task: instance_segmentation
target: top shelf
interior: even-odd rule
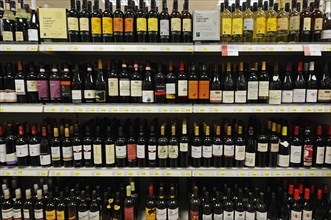
[[[144,53],[152,52],[153,53],[195,53],[221,53],[222,56],[239,56],[239,53],[277,53],[281,52],[292,53],[299,53],[303,52],[305,56],[321,56],[323,52],[331,52],[331,43],[319,43],[315,44],[311,43],[305,44],[279,44],[275,43],[265,44],[224,44],[220,43],[210,44],[194,44],[190,43],[186,44],[185,43],[175,44],[167,43],[169,44],[127,44],[121,43],[113,44],[75,43],[58,43],[50,44],[0,44],[0,52],[70,52],[74,53],[85,52],[116,52],[123,53],[127,52]]]

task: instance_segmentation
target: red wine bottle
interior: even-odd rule
[[[190,201],[189,209],[189,220],[192,220],[199,219],[200,213],[200,206],[201,202],[199,198],[198,191],[198,187],[196,186],[194,186],[193,193],[193,197]]]
[[[291,219],[296,220],[298,220],[302,219],[302,208],[299,202],[299,191],[300,190],[296,189],[294,191],[294,200],[291,210]]]
[[[302,206],[302,217],[303,219],[312,220],[313,214],[313,208],[310,201],[310,190],[309,188],[305,188],[304,197],[304,202]]]
[[[178,156],[179,146],[176,134],[176,127],[174,123],[171,128],[171,136],[169,140],[169,161],[170,167],[177,167],[178,165]]]
[[[29,155],[28,148],[28,143],[25,137],[24,136],[24,130],[22,125],[20,125],[18,129],[18,137],[16,141],[16,149],[17,161],[17,165],[21,167],[28,166]]]
[[[183,121],[182,124],[182,132],[179,141],[179,155],[180,167],[188,167],[189,165],[189,144],[190,142],[189,137],[187,134],[187,125],[186,121]]]
[[[159,167],[167,167],[169,154],[168,141],[168,140],[165,136],[165,125],[162,125],[160,131],[160,137],[158,140],[157,152],[158,162]]]
[[[202,164],[201,159],[202,161],[202,142],[199,135],[199,126],[195,126],[194,131],[194,136],[192,140],[191,148],[192,166],[198,168],[199,166],[200,168]]]
[[[123,135],[123,129],[124,128],[120,127],[118,129],[118,137],[115,143],[116,161],[116,165],[119,167],[126,167],[127,149],[127,141],[125,137]]]
[[[317,198],[316,202],[314,206],[313,213],[313,219],[316,220],[324,220],[326,218],[326,214],[324,209],[323,206],[322,201],[323,193],[321,189],[318,189],[317,192]]]
[[[244,166],[245,154],[246,148],[246,144],[245,140],[243,136],[243,126],[239,125],[241,126],[238,126],[238,133],[236,138],[235,139],[235,167],[242,167]]]
[[[223,154],[223,142],[221,136],[221,126],[219,125],[216,126],[216,131],[213,140],[213,163],[214,167],[218,167],[217,168],[222,166]]]
[[[293,167],[300,167],[302,163],[301,160],[302,156],[302,147],[303,149],[301,137],[299,135],[299,126],[295,126],[290,148],[290,166]]]
[[[325,140],[323,136],[322,130],[322,126],[320,125],[318,126],[317,127],[315,142],[314,147],[313,163],[315,167],[322,167],[324,166],[325,148]]]

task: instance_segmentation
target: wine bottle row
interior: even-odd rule
[[[138,219],[138,208],[139,204],[138,195],[135,189],[135,184],[132,180],[127,186],[123,186],[123,182],[118,186],[113,188],[108,185],[103,188],[99,185],[91,184],[81,184],[77,183],[71,186],[63,182],[60,183],[61,187],[56,186],[54,187],[49,184],[33,184],[33,190],[26,185],[21,183],[22,187],[18,186],[17,181],[13,178],[11,186],[5,183],[2,186],[1,194],[0,198],[1,202],[1,213],[2,219],[34,219],[47,220],[54,219],[63,220],[68,219],[79,220],[83,219],[94,220],[98,220],[103,219],[108,220],[113,219],[130,220],[134,220]]]
[[[265,61],[259,62],[232,64],[230,62],[221,64],[200,64],[197,68],[196,64],[185,64],[181,62],[174,64],[170,62],[167,66],[160,64],[142,64],[119,61],[105,64],[99,59],[97,64],[89,63],[82,65],[77,64],[72,69],[69,64],[58,65],[54,63],[50,65],[40,63],[37,69],[32,62],[24,66],[19,60],[17,64],[7,63],[5,70],[0,76],[0,102],[15,103],[102,103],[198,103],[227,104],[236,103],[240,104],[253,103],[263,103],[275,105],[297,103],[331,103],[331,84],[329,63],[325,62],[324,65],[318,65],[313,61],[304,63],[300,61],[295,66],[288,62],[285,68],[277,62],[270,66]]]
[[[331,126],[315,125],[309,122],[295,121],[291,123],[285,120],[270,120],[266,121],[256,118],[251,118],[248,122],[226,119],[222,122],[200,123],[195,122],[191,124],[185,120],[181,122],[165,120],[159,123],[157,118],[150,122],[142,121],[138,119],[122,121],[116,119],[98,118],[91,121],[79,122],[44,120],[42,124],[33,124],[9,122],[0,127],[0,160],[3,165],[22,167],[26,166],[85,167],[185,167],[191,166],[196,167],[284,167],[331,167]]]

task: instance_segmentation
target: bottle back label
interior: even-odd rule
[[[289,25],[288,18],[278,18],[277,22],[278,26],[277,27],[277,31],[288,31],[289,27],[288,27]]]
[[[331,89],[319,89],[318,92],[318,101],[325,101],[330,102],[331,100]],[[16,91],[17,93],[17,90]]]
[[[127,157],[127,152],[126,145],[120,146],[116,145],[116,152],[115,150],[116,154],[116,158],[123,159]]]
[[[136,160],[137,158],[136,144],[128,144],[127,146],[128,160]]]
[[[290,156],[288,155],[284,155],[278,154],[277,161],[278,166],[283,167],[289,167],[289,162]]]
[[[130,96],[130,80],[128,79],[121,79],[119,82],[120,88],[119,86],[120,92],[120,96]]]
[[[216,220],[223,220],[223,214],[213,214],[213,219]]]
[[[248,94],[247,99],[250,100],[257,100],[258,98],[258,90],[259,92],[258,82],[256,81],[252,81],[254,82],[248,82]]]
[[[270,150],[270,152],[279,152],[279,143],[271,143]]]
[[[213,155],[216,156],[222,156],[223,154],[223,145],[213,145]]]
[[[304,151],[303,158],[304,166],[312,166],[313,150],[313,146],[311,145],[304,145]]]
[[[247,31],[253,31],[254,27],[254,19],[252,18],[248,18],[244,19],[244,30]]]
[[[34,216],[35,220],[44,220],[44,216],[43,209],[35,209],[34,212]],[[55,212],[54,214],[54,220],[55,218]]]
[[[89,211],[86,211],[82,212],[78,212],[78,219],[81,220],[89,220]]]
[[[50,211],[46,211],[46,220],[52,220],[57,219],[56,216],[56,211],[54,210]]]
[[[28,152],[28,144],[23,144],[25,145],[16,145],[16,151],[17,157],[27,157],[29,155]]]
[[[91,155],[92,147],[91,145],[83,145],[84,153],[83,153],[85,161],[86,160],[90,160],[91,159]]]
[[[323,18],[316,18],[315,20],[314,31],[321,31],[323,26]]]
[[[224,156],[227,157],[233,157],[234,155],[234,145],[224,145]]]
[[[178,208],[172,209],[168,208],[168,220],[178,220],[179,218],[179,210]]]
[[[178,96],[181,97],[187,97],[188,90],[187,85],[188,87],[187,82],[189,81],[185,80],[178,80]]]
[[[142,93],[142,99],[143,103],[153,103],[154,101],[154,91],[152,90],[143,90]]]
[[[175,99],[176,97],[176,84],[174,83],[166,83],[166,98],[169,99]]]
[[[243,19],[241,18],[233,18],[232,23],[232,33],[233,35],[237,35],[241,36],[243,33]]]
[[[235,218],[233,219],[238,220],[245,220],[245,212],[243,211],[244,212],[235,211]]]
[[[303,210],[302,217],[304,220],[312,220],[312,211]]]
[[[269,93],[269,81],[259,81],[259,86],[258,84],[259,92],[259,97],[268,97]]]
[[[199,89],[197,88],[199,88],[198,81],[196,80],[189,80],[188,90],[189,90],[188,94],[188,98],[191,99],[198,99],[198,93]]]
[[[269,90],[269,104],[281,104],[281,90]]]
[[[210,102],[213,103],[221,103],[222,101],[223,93],[222,95],[222,90],[211,90],[210,93]]]
[[[260,18],[257,18],[256,25],[257,29],[256,27],[256,34],[259,35],[265,35],[266,29],[266,18],[262,17],[258,17]]]
[[[293,90],[282,90],[282,103],[292,103],[293,101]]]
[[[38,92],[38,84],[37,80],[27,80],[27,91],[30,92]]]
[[[298,146],[292,145],[290,147],[291,150],[289,151],[291,152],[290,155],[290,162],[293,163],[301,163],[301,156],[302,150],[302,146]]]
[[[137,144],[137,158],[142,159],[146,158],[145,157],[145,145],[141,145]]]
[[[258,144],[257,148],[259,152],[267,152],[268,150],[268,143],[258,143]]]
[[[96,212],[89,211],[89,220],[100,220],[100,212],[98,211],[94,211]],[[133,220],[133,217],[132,219],[130,218],[126,218],[124,219]]]
[[[106,35],[112,35],[113,33],[113,21],[111,17],[103,17],[102,20],[102,26],[103,34]]]
[[[156,218],[156,209],[154,208],[145,208],[145,210],[146,220],[155,220]]]
[[[56,220],[65,220],[65,212],[63,211],[56,211]]]
[[[245,214],[246,220],[255,220],[255,212],[252,213],[252,212],[245,211]]]
[[[60,82],[59,80],[51,80],[49,81],[50,85],[50,97],[53,99],[57,99],[61,97]]]
[[[22,214],[21,209],[13,209],[13,212],[14,220],[21,220],[22,218]]]
[[[30,220],[30,210],[28,209],[23,209],[23,214],[24,220]]]
[[[303,26],[303,30],[306,31],[310,31],[311,29],[311,18],[309,17],[305,17],[304,19]]]
[[[3,41],[13,41],[14,40],[13,36],[13,32],[11,31],[3,31],[2,33]]]
[[[300,16],[292,16],[294,17],[290,17],[290,31],[299,31],[300,29]]]
[[[49,154],[41,154],[40,157],[40,164],[43,166],[47,166],[51,164],[51,155]]]
[[[190,217],[190,219],[188,220],[199,220],[199,211],[195,211],[191,210],[189,211]]]
[[[6,161],[6,145],[4,144],[0,144],[0,161],[1,163],[5,163]]]
[[[52,146],[51,149],[52,161],[59,161],[61,159],[61,155],[60,148],[59,146]]]
[[[230,35],[231,37],[232,31],[232,19],[230,18],[222,18],[222,22],[221,22],[222,24],[221,35]]]
[[[73,154],[74,160],[82,160],[82,145],[75,145],[77,146],[73,146]]]
[[[293,103],[303,103],[305,102],[306,94],[306,89],[294,89],[293,92]]]
[[[137,18],[136,23],[137,21],[137,32],[146,32],[147,30],[147,22],[146,18]]]
[[[262,212],[256,211],[256,220],[267,220],[267,212]]]
[[[210,81],[208,80],[200,80],[199,83],[199,99],[209,99],[210,87]]]
[[[118,89],[119,87],[118,82],[119,82],[117,78],[108,78],[108,95],[113,97],[115,96],[116,98],[119,94],[119,89]]]
[[[72,90],[72,98],[73,102],[81,102],[82,98],[82,91],[80,90]]]
[[[131,97],[142,97],[142,81],[140,80],[131,80]]]
[[[247,97],[247,91],[245,90],[241,91],[235,91],[235,103],[246,103]]]
[[[92,29],[91,31],[92,35],[101,35],[102,31],[101,33],[101,18],[97,17],[92,17],[91,20],[91,25]]]
[[[123,31],[123,18],[115,18],[113,19],[113,23],[114,27],[113,25],[113,30],[114,32],[118,32],[122,33]]]
[[[80,31],[88,31],[90,30],[89,19],[87,18],[81,18],[79,19],[80,25]]]
[[[148,145],[148,159],[151,160],[156,160],[156,145]]]
[[[300,212],[295,211],[291,210],[291,220],[301,220],[302,218],[302,213]]]
[[[306,102],[311,103],[316,103],[317,101],[317,89],[307,89],[307,91]]]
[[[234,94],[236,92],[232,91],[223,91],[223,103],[234,103],[234,97],[235,99]]]
[[[9,166],[10,165],[16,164],[17,160],[16,152],[14,153],[10,153],[8,154],[7,152],[6,157],[6,162]]]
[[[2,215],[2,219],[6,220],[10,220],[13,219],[13,209],[11,208],[9,209],[2,209],[1,211]]]
[[[62,149],[63,153],[63,161],[71,161],[73,158],[73,150],[71,146],[67,147],[63,147]]]
[[[210,220],[214,219],[212,218],[212,214],[207,214],[209,215],[203,214],[202,217],[203,220]]]

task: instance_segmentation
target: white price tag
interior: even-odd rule
[[[304,45],[303,51],[304,49],[304,55],[307,56],[320,56],[322,55],[320,46],[318,45]]]

